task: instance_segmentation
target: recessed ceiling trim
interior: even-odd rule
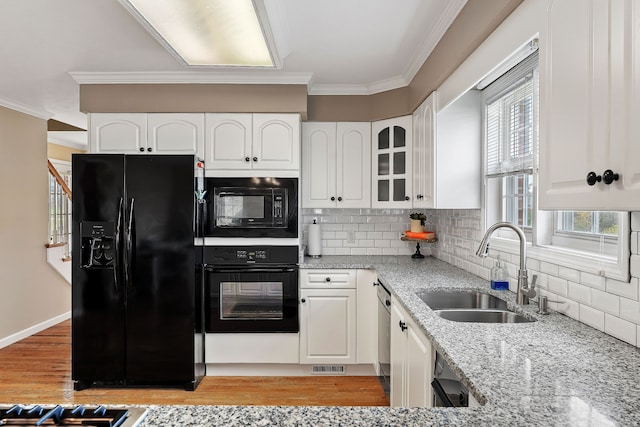
[[[0,106],[1,106],[42,119],[48,120],[52,118],[54,114],[48,111],[41,109],[29,106],[25,104],[5,98],[0,98]]]
[[[467,2],[467,0],[449,0],[445,9],[437,23],[431,29],[428,35],[418,48],[413,60],[408,66],[403,75],[407,82],[411,81],[431,54],[441,39]]]
[[[210,73],[193,71],[179,71],[177,72],[70,72],[71,77],[79,84],[187,84],[191,83],[212,84],[301,84],[308,85],[312,77],[312,73],[299,73],[263,72],[235,72],[231,71]]]

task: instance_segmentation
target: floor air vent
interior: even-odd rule
[[[346,375],[346,370],[344,365],[312,365],[312,375]]]

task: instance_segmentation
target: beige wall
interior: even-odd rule
[[[74,153],[83,153],[87,151],[81,150],[49,142],[47,145],[47,158],[71,162],[71,155]]]
[[[71,289],[67,282],[47,264],[45,247],[48,231],[48,185],[47,152],[47,121],[5,108],[0,106],[0,196],[2,203],[0,216],[0,340],[38,324],[70,311],[71,303]]]

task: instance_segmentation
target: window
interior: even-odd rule
[[[65,193],[61,185],[58,183],[54,174],[50,172],[49,177],[49,244],[65,244],[65,256],[69,256],[71,252],[71,215],[72,211],[71,206],[71,201]],[[59,175],[69,188],[71,185],[71,166],[68,162],[56,161],[51,161],[51,163]]]
[[[532,54],[483,89],[484,121],[484,135],[486,151],[485,174],[485,206],[487,225],[501,221],[506,221],[521,227],[533,247],[529,255],[537,254],[539,259],[627,281],[628,269],[628,256],[625,251],[629,237],[628,214],[615,212],[589,212],[567,211],[546,212],[537,210],[538,113],[538,52]],[[500,229],[494,234],[505,241],[505,249],[516,236],[509,230]]]

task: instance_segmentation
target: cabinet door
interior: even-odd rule
[[[429,341],[422,335],[418,329],[409,322],[409,327],[406,332],[407,343],[406,344],[406,395],[404,406],[411,407],[432,407],[433,401],[431,384],[433,372],[433,366],[432,347]]]
[[[251,168],[252,160],[251,146],[252,140],[252,114],[222,114],[212,113],[206,114],[205,161],[205,169],[210,170],[246,170]]]
[[[406,116],[372,123],[373,155],[372,183],[373,187],[372,208],[385,208],[389,207],[400,208],[411,208],[411,165],[412,129],[412,116]]]
[[[612,63],[611,68],[611,128],[611,164],[607,167],[620,175],[619,181],[611,183],[609,209],[633,211],[640,209],[640,143],[640,84],[640,4],[636,1],[628,0],[623,2],[611,2],[611,40],[610,44]]]
[[[436,117],[436,92],[433,92],[421,105],[413,114],[413,207],[420,208],[435,208],[435,172],[436,174],[435,153]]]
[[[146,113],[134,114],[97,113],[89,116],[90,125],[89,142],[91,152],[97,153],[132,154],[146,152],[147,144],[147,128]]]
[[[148,148],[151,148],[151,153],[160,154],[194,154],[202,157],[204,150],[204,115],[195,113],[193,114],[150,114],[147,116],[148,142]]]
[[[356,362],[356,289],[301,289],[300,319],[300,364],[334,363],[352,364]]]
[[[587,186],[586,179],[588,172],[592,171],[599,175],[608,168],[609,150],[609,47],[609,2],[594,0],[549,1],[546,22],[541,31],[540,84],[540,130],[539,201],[541,209],[587,209],[606,206],[608,186],[602,185]]]
[[[369,208],[371,204],[371,159],[371,123],[363,123],[345,122],[337,124],[337,153],[336,160],[337,164],[336,189],[337,208]]]
[[[391,315],[390,322],[391,331],[390,342],[390,407],[399,407],[404,406],[405,400],[405,373],[406,363],[405,363],[407,348],[407,332],[400,327],[401,323],[406,324],[405,314],[392,297]]]
[[[336,158],[337,154],[336,147],[336,123],[321,123],[305,122],[302,126],[302,139],[303,143],[302,152],[303,161],[302,174],[302,184],[303,188],[302,203],[302,208],[326,208],[335,207],[337,202],[336,189]]]
[[[253,114],[253,121],[252,168],[262,170],[300,170],[300,117],[296,114]]]

